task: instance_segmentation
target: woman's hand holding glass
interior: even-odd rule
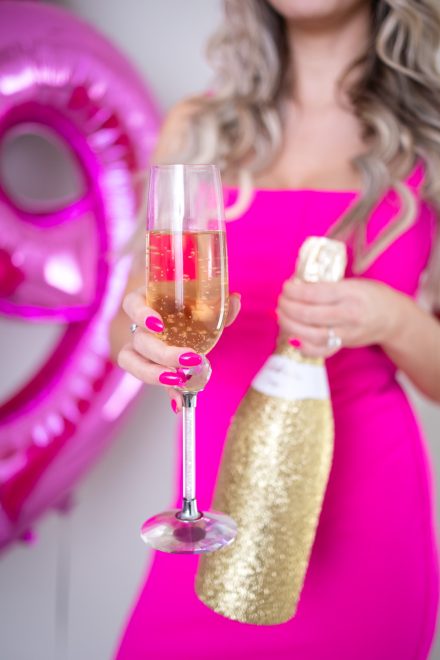
[[[146,384],[165,386],[172,402],[174,412],[180,412],[182,408],[182,393],[172,387],[180,385],[183,381],[179,370],[183,367],[193,366],[200,363],[201,357],[189,346],[170,346],[160,339],[165,329],[161,316],[153,309],[145,305],[145,288],[144,287],[129,293],[124,297],[123,308],[128,318],[127,329],[130,321],[137,326],[136,330],[121,350],[118,356],[118,365]],[[225,326],[232,325],[240,310],[240,294],[234,293],[229,295],[228,311]]]

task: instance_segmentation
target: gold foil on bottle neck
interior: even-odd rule
[[[295,277],[305,282],[338,282],[344,277],[347,261],[346,247],[344,243],[333,239],[311,236],[305,240],[300,249],[297,261]],[[279,355],[284,355],[298,362],[318,365],[323,363],[323,359],[303,356],[299,350],[293,347],[287,342],[286,338],[280,337],[278,341],[275,353]]]
[[[347,262],[346,247],[344,243],[336,240],[323,237],[315,237],[313,236],[306,239],[300,249],[295,276],[300,279],[306,282],[336,282],[340,280],[344,277]]]

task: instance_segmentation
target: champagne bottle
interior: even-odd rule
[[[238,525],[238,536],[232,545],[213,554],[202,557],[196,579],[196,592],[201,601],[218,613],[231,619],[251,624],[270,625],[282,623],[293,617],[297,608],[315,535],[332,461],[334,433],[333,418],[326,370],[322,359],[307,358],[284,340],[279,340],[274,354],[270,356],[255,378],[237,410],[229,430],[216,486],[213,507],[230,515]],[[305,281],[338,281],[343,277],[346,265],[346,249],[343,243],[321,237],[309,237],[301,247],[295,276]]]

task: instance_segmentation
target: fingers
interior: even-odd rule
[[[229,296],[229,300],[227,318],[225,323],[225,327],[229,326],[236,320],[241,308],[241,293],[231,293]],[[182,412],[183,404],[183,399],[182,395],[179,391],[172,388],[168,388],[168,392],[171,402],[172,411],[178,414]],[[179,349],[183,351],[184,349]]]
[[[189,347],[177,347],[168,345],[160,339],[164,326],[162,319],[156,311],[145,304],[145,287],[141,288],[126,295],[123,302],[123,309],[128,316],[138,327],[132,336],[131,341],[123,347],[118,356],[118,365],[146,384],[161,385],[166,387],[172,410],[177,414],[182,411],[183,403],[182,394],[174,386],[184,386],[185,380],[178,368],[185,366],[194,366],[200,363],[202,358]],[[233,323],[240,310],[240,294],[231,294],[229,302],[226,325]]]
[[[282,311],[286,317],[293,319],[298,322],[306,325],[317,326],[331,326],[343,323],[343,319],[341,314],[342,310],[338,305],[322,304],[312,304],[294,301],[282,296],[279,300],[278,305],[278,310]]]
[[[241,294],[237,293],[231,293],[229,299],[228,313],[226,321],[225,327],[230,326],[234,322],[238,315],[240,311],[241,307]]]
[[[175,371],[171,371],[159,364],[157,364],[143,357],[135,350],[131,344],[126,344],[122,349],[118,355],[118,365],[146,384],[160,385],[159,384],[170,386],[177,385],[182,386],[184,382],[180,375]]]
[[[332,305],[340,302],[344,293],[345,282],[306,282],[296,279],[289,279],[283,284],[282,294],[287,298],[304,303],[322,305]]]
[[[281,311],[278,311],[278,317],[283,336],[294,346],[299,349],[304,356],[311,357],[319,357],[326,358],[336,353],[340,348],[328,347],[329,332],[328,327],[317,327],[305,325],[296,321],[293,321]],[[340,337],[343,345],[344,343],[344,329],[340,327],[333,328],[336,335]]]
[[[145,302],[145,288],[141,288],[136,291],[131,292],[124,297],[123,304],[123,309],[130,319],[140,327],[143,328],[147,327],[150,331],[158,333],[162,332],[164,329],[164,325],[160,315],[153,309],[147,306]]]
[[[168,371],[161,366],[142,357],[130,344],[126,344],[120,352],[118,356],[118,363],[121,368],[127,371],[146,384],[159,385],[165,385],[170,401],[171,408],[175,414],[182,412],[183,400],[182,394],[177,390],[170,386],[171,384],[170,380],[174,380],[176,384],[183,385],[184,381],[180,379],[179,374],[173,371]],[[162,381],[168,379],[168,387],[166,382]]]
[[[192,351],[191,347],[177,347],[168,345],[160,339],[160,332],[164,329],[160,316],[152,309],[145,305],[144,297],[141,289],[127,295],[124,299],[123,306],[124,310],[131,319],[139,326],[133,335],[131,347],[142,357],[161,366],[176,369],[181,366],[193,366],[200,363],[202,358]]]
[[[300,341],[301,347],[297,346],[305,356],[327,358],[339,350],[338,342],[330,342],[333,346],[328,348],[330,327],[341,340],[343,346],[354,346],[356,330],[362,320],[362,307],[358,304],[353,292],[355,285],[352,280],[343,280],[339,282],[319,282],[313,283],[296,280],[290,280],[284,283],[283,290],[278,301],[277,313],[282,334]]]
[[[280,310],[278,314],[278,319],[283,332],[287,337],[300,339],[302,343],[306,342],[316,346],[321,347],[327,344],[328,336],[328,331],[326,327],[316,327],[303,324],[293,320],[283,312]]]
[[[202,358],[195,353],[188,347],[181,347],[169,346],[158,337],[147,331],[139,327],[133,335],[132,340],[132,346],[141,356],[155,363],[171,368],[177,368],[181,366],[194,366],[201,363]]]
[[[118,355],[118,365],[146,384],[162,385],[166,386],[170,397],[173,411],[177,413],[181,412],[183,400],[181,393],[172,386],[183,386],[185,381],[179,368],[185,366],[195,366],[201,362],[202,358],[189,347],[168,346],[160,337],[164,329],[164,325],[160,316],[156,311],[145,304],[145,289],[143,287],[126,295],[123,302],[123,309],[129,317],[138,327],[132,336],[131,343],[126,344]],[[240,311],[240,294],[230,294],[226,325],[232,324]]]
[[[307,357],[321,358],[325,359],[335,354],[339,349],[331,349],[326,346],[319,347],[306,341],[304,341],[299,348],[301,354]]]
[[[181,413],[183,400],[181,393],[172,386],[174,385],[183,386],[184,380],[179,372],[179,367],[197,365],[201,359],[190,347],[181,347],[169,346],[160,339],[160,334],[164,329],[162,319],[156,311],[145,304],[145,289],[141,288],[136,291],[130,293],[124,298],[123,309],[132,321],[139,326],[132,336],[131,341],[123,347],[118,356],[118,365],[146,384],[159,385],[166,387],[174,413]]]
[[[183,398],[181,393],[177,390],[173,388],[167,388],[167,392],[170,398],[170,402],[171,408],[176,415],[182,412],[183,404]]]

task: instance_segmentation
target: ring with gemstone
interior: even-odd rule
[[[336,334],[332,327],[328,328],[328,332],[327,347],[332,350],[337,349],[339,349],[342,345],[342,341],[340,337]]]
[[[138,327],[138,326],[136,323],[132,323],[130,326],[130,331],[133,335],[134,334]]]

